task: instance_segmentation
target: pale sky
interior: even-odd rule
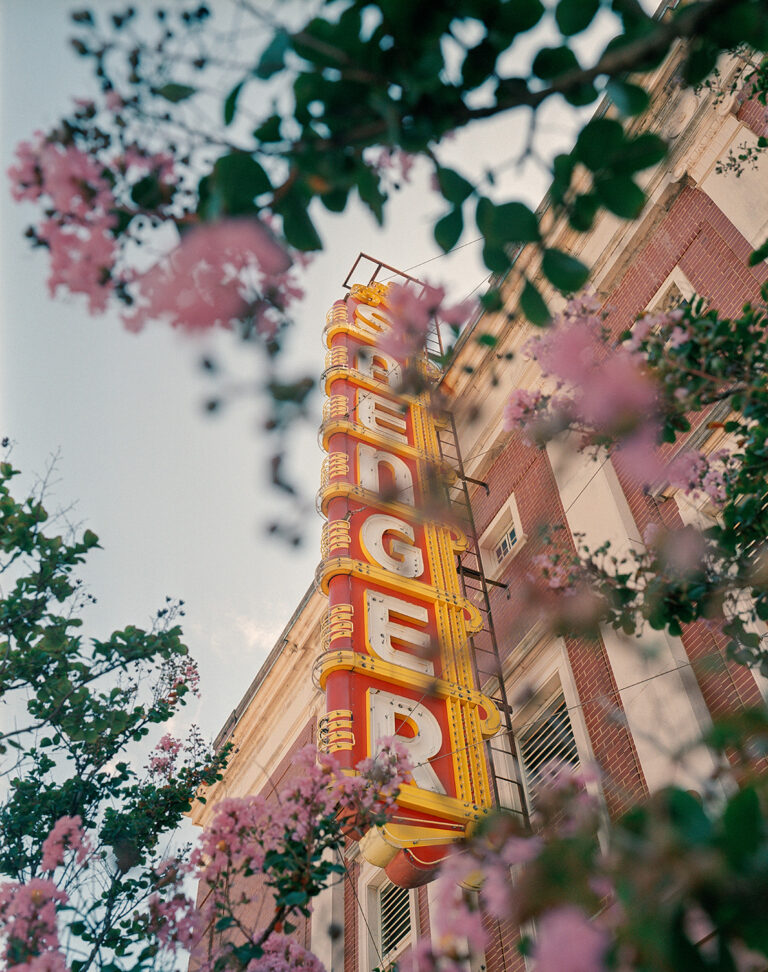
[[[101,637],[126,624],[146,624],[167,595],[185,598],[185,637],[201,669],[203,695],[186,712],[212,738],[242,695],[312,579],[319,556],[320,517],[310,511],[303,525],[306,541],[298,552],[264,536],[264,526],[279,501],[266,484],[261,405],[248,396],[212,419],[201,406],[215,386],[196,364],[211,348],[241,376],[258,376],[254,356],[228,333],[197,341],[158,325],[138,335],[126,332],[114,316],[89,317],[83,299],[48,299],[46,254],[29,249],[21,233],[35,217],[34,207],[12,203],[5,175],[17,141],[52,125],[71,105],[71,98],[96,93],[87,68],[69,49],[67,11],[78,6],[61,0],[2,0],[0,7],[2,142],[0,319],[2,375],[0,433],[14,442],[11,460],[29,474],[44,472],[51,454],[60,453],[52,506],[77,504],[72,517],[97,533],[105,550],[93,553],[86,576],[98,603],[88,614],[86,631]],[[359,208],[318,221],[327,249],[312,265],[290,352],[297,373],[321,374],[324,352],[320,339],[326,311],[342,293],[341,284],[359,250],[406,270],[440,255],[431,235],[431,218],[442,213],[445,205],[428,193],[428,170],[419,165],[409,186],[397,197],[384,232]],[[465,297],[484,280],[477,243],[414,270],[433,283],[446,282],[456,300]],[[486,158],[508,158],[517,141],[507,121],[487,126],[471,146],[461,137],[445,148],[444,161],[477,172]],[[290,462],[309,495],[317,489],[322,455],[316,443],[321,396],[313,398],[314,422],[296,436]],[[522,173],[508,172],[504,189],[535,206],[546,187],[546,176],[528,166]],[[568,147],[568,131],[556,110],[550,119],[548,141],[560,149]]]

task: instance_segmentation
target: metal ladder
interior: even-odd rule
[[[488,491],[488,484],[467,476],[463,466],[453,414],[447,411],[439,425],[438,440],[442,461],[456,473],[454,482],[446,482],[445,489],[450,513],[461,526],[467,537],[467,549],[456,554],[456,564],[464,596],[479,610],[483,623],[482,629],[470,638],[474,671],[478,687],[496,704],[501,716],[501,731],[485,741],[488,767],[496,805],[518,814],[526,828],[529,822],[525,794],[521,780],[520,767],[512,726],[512,713],[502,675],[502,665],[492,617],[489,593],[490,586],[506,589],[507,585],[486,578],[476,532],[468,485],[473,484]]]

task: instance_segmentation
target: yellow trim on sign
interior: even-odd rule
[[[370,564],[348,557],[342,556],[330,559],[318,566],[315,577],[316,582],[324,593],[328,593],[328,585],[331,578],[338,575],[348,575],[362,578],[424,600],[430,603],[444,602],[456,606],[470,616],[464,619],[468,633],[474,633],[482,629],[482,618],[478,608],[461,595],[409,578],[403,578],[375,564]]]
[[[382,659],[349,650],[340,649],[325,652],[316,659],[314,666],[314,674],[318,681],[320,688],[324,690],[328,676],[335,671],[345,670],[365,674],[397,686],[407,688],[440,698],[459,700],[474,708],[481,708],[487,713],[484,719],[477,713],[480,731],[484,737],[494,736],[500,726],[500,713],[490,698],[475,689],[397,665]]]

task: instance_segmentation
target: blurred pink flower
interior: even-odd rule
[[[537,923],[537,938],[533,952],[537,972],[602,972],[605,968],[604,960],[608,942],[607,935],[599,929],[575,906],[565,905],[545,913]]]
[[[387,297],[391,328],[380,337],[379,344],[382,350],[401,360],[423,350],[428,332],[445,294],[443,288],[426,286],[420,294],[416,288],[398,284],[392,284]]]
[[[217,326],[230,327],[239,319],[247,315],[252,304],[259,310],[257,326],[265,331],[268,316],[262,304],[264,290],[270,290],[270,304],[277,305],[288,284],[285,275],[292,263],[291,257],[262,223],[254,219],[232,219],[197,227],[185,233],[176,249],[166,258],[136,281],[138,296],[137,305],[124,315],[127,326],[133,330],[140,329],[149,319],[160,320],[190,330],[202,330]]]
[[[325,967],[315,955],[300,945],[293,939],[284,935],[273,933],[264,944],[264,953],[261,958],[252,960],[247,967],[246,972],[326,972]]]
[[[524,419],[528,418],[534,412],[541,401],[542,395],[540,391],[529,391],[525,389],[515,389],[510,395],[504,411],[504,428],[509,431],[513,429]]]
[[[0,884],[0,941],[5,941],[2,956],[8,968],[15,968],[22,972],[68,972],[65,960],[59,949],[57,921],[57,907],[67,904],[68,896],[49,879],[34,878],[25,883],[11,881]]]

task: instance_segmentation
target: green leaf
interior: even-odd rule
[[[750,787],[739,792],[729,800],[724,813],[723,820],[726,851],[732,862],[737,866],[756,852],[762,840],[762,816],[758,796],[754,789]]]
[[[236,111],[238,99],[246,81],[240,81],[229,93],[224,103],[223,110],[223,114],[224,124],[228,126],[233,121]]]
[[[514,2],[503,3],[497,13],[494,25],[494,30],[499,32],[504,36],[510,39],[519,33],[526,32],[536,25],[546,11],[540,0],[514,0]]]
[[[253,131],[254,138],[261,142],[266,142],[268,143],[280,141],[282,137],[280,131],[281,119],[279,115],[274,114]]]
[[[365,166],[360,170],[357,179],[357,188],[360,198],[370,209],[379,225],[383,225],[383,209],[387,196],[381,191],[379,177],[372,168]]]
[[[560,290],[565,293],[571,293],[580,289],[588,279],[589,270],[582,262],[562,251],[555,249],[545,249],[542,261],[542,271],[549,281]]]
[[[687,85],[694,85],[703,81],[716,65],[717,58],[720,53],[719,45],[715,44],[707,38],[698,36],[691,39],[689,46],[687,59],[683,67],[683,79]]]
[[[767,240],[751,253],[749,257],[749,265],[753,266],[767,259],[768,259],[768,240]]]
[[[603,206],[623,219],[633,219],[639,216],[645,203],[645,194],[629,177],[619,176],[615,178],[601,179],[595,180],[594,187],[598,197]]]
[[[503,245],[496,245],[486,242],[483,249],[483,259],[486,266],[490,270],[495,274],[504,274],[509,268],[511,264],[510,258]]]
[[[706,844],[711,838],[712,826],[708,816],[699,799],[688,791],[673,787],[668,790],[665,795],[671,824],[675,826],[685,841],[690,844]]]
[[[611,165],[611,171],[616,174],[632,174],[655,165],[666,157],[667,151],[667,143],[657,135],[646,132],[626,143],[616,156]]]
[[[457,205],[465,201],[474,190],[474,186],[466,179],[458,173],[449,168],[439,167],[437,171],[437,179],[440,190],[444,198],[449,202]]]
[[[254,71],[255,76],[266,81],[285,67],[285,55],[290,45],[290,35],[283,29],[279,29],[273,36],[270,42],[264,50]]]
[[[532,70],[535,76],[543,80],[551,80],[569,71],[579,69],[579,64],[575,54],[569,47],[564,45],[556,48],[546,47],[541,48],[533,61]]]
[[[489,333],[483,333],[476,338],[476,343],[482,346],[491,347],[495,347],[498,343],[498,339],[496,336]]]
[[[504,305],[503,299],[498,289],[494,288],[481,295],[480,302],[483,308],[487,311],[491,312],[501,310]]]
[[[321,194],[320,198],[325,207],[330,211],[337,213],[341,212],[346,208],[349,192],[347,188],[338,188]]]
[[[283,903],[288,906],[300,906],[304,904],[309,900],[306,892],[299,890],[293,890],[281,896]]]
[[[460,207],[456,207],[440,219],[436,224],[434,228],[434,235],[438,244],[444,252],[448,252],[455,246],[461,236],[463,229],[463,219],[462,212]]]
[[[600,6],[600,0],[560,0],[555,11],[555,17],[558,27],[565,36],[571,36],[582,31],[587,28],[595,16]]]
[[[650,99],[648,94],[643,88],[619,79],[612,79],[608,84],[606,89],[607,93],[620,113],[630,117],[640,115],[647,108]]]
[[[283,218],[283,233],[288,243],[302,251],[322,250],[322,242],[307,211],[307,202],[296,194],[289,194],[280,201],[279,207],[276,207]]]
[[[574,200],[569,215],[569,222],[571,226],[579,232],[588,232],[592,227],[599,203],[596,197],[592,193],[578,195]]]
[[[486,36],[480,43],[467,51],[462,67],[462,81],[465,89],[474,89],[482,84],[494,73],[498,56],[500,52],[497,46]]]
[[[145,176],[139,180],[132,186],[130,194],[132,200],[139,208],[147,210],[152,210],[161,205],[164,199],[161,186],[156,175],[151,173]]]
[[[541,327],[546,326],[552,318],[546,303],[537,289],[531,282],[526,279],[524,287],[520,297],[520,309],[529,320],[534,324]]]
[[[623,126],[616,119],[600,118],[589,122],[578,135],[573,152],[575,158],[593,172],[599,171],[609,165],[610,161],[616,153],[620,151],[625,141]]]
[[[535,213],[527,206],[519,201],[496,205],[483,196],[478,202],[476,213],[476,223],[491,247],[512,242],[538,242],[540,238],[539,224]]]
[[[214,165],[212,176],[212,191],[216,192],[221,202],[221,211],[230,215],[241,215],[255,212],[258,208],[255,203],[255,197],[272,189],[272,185],[264,169],[252,156],[244,152],[233,152],[218,159]]]
[[[197,89],[191,86],[177,83],[168,83],[160,88],[154,89],[154,93],[173,103],[178,103],[187,99],[196,93]]]

